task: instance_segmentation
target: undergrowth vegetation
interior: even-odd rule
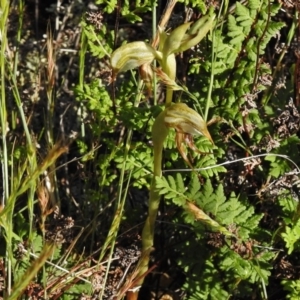
[[[34,16],[31,2],[0,0],[0,131],[1,135],[0,276],[0,296],[4,299],[142,299],[300,299],[299,263],[300,247],[299,162],[300,123],[299,104],[299,45],[295,42],[299,33],[299,4],[287,0],[195,1],[126,1],[110,0],[49,2],[46,7],[36,7]],[[157,139],[161,144],[162,156],[156,152]],[[195,44],[191,43],[200,33],[201,39]],[[140,56],[139,47],[147,49]]]

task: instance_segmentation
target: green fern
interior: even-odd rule
[[[297,199],[295,199],[289,190],[283,190],[279,192],[280,194],[278,198],[278,201],[282,209],[282,216],[285,223],[287,225],[293,224],[295,220],[297,217],[296,213],[297,211],[298,203]]]
[[[213,186],[210,180],[208,179],[205,184],[201,187],[197,176],[193,176],[187,187],[186,186],[180,173],[176,173],[176,177],[170,176],[160,178],[156,178],[156,186],[159,193],[165,197],[165,199],[170,200],[175,204],[180,206],[185,209],[184,218],[187,223],[194,224],[196,220],[202,222],[205,226],[209,226],[212,230],[221,232],[226,235],[232,235],[223,225],[229,226],[233,224],[238,228],[239,237],[243,239],[248,239],[250,234],[258,225],[262,215],[255,214],[253,207],[247,207],[239,201],[233,193],[228,200],[224,194],[223,185]],[[199,209],[196,214],[198,218],[187,208],[187,201],[193,202],[197,205]],[[210,214],[214,216],[213,219],[207,215]]]
[[[204,254],[199,253],[199,249],[195,249],[193,257],[194,257],[189,268],[185,267],[185,274],[188,274],[185,282],[183,286],[183,290],[185,290],[188,296],[184,299],[190,300],[209,299],[229,299],[229,293],[224,289],[224,285],[222,283],[222,276],[211,262],[207,259],[204,263],[200,264],[199,259]],[[199,263],[196,265],[194,264],[195,258]],[[195,257],[195,253],[198,253],[197,257]]]
[[[84,84],[82,88],[78,86],[74,89],[76,100],[84,104],[89,112],[93,112],[96,116],[98,122],[104,122],[111,125],[106,127],[106,131],[107,130],[113,131],[113,126],[116,121],[113,117],[112,105],[113,105],[111,98],[107,90],[101,81],[97,80],[93,80],[90,84]]]
[[[281,234],[282,237],[286,244],[286,246],[288,250],[288,254],[291,254],[294,250],[296,246],[299,251],[300,247],[299,249],[300,243],[299,245],[300,237],[300,218],[296,223],[291,226],[286,226],[285,231],[285,232]]]
[[[245,259],[235,252],[232,251],[227,248],[224,248],[224,252],[221,254],[225,256],[220,266],[222,270],[231,272],[234,277],[239,280],[247,280],[252,283],[260,282],[263,281],[266,285],[271,274],[270,270],[272,269],[272,264],[269,262],[274,258],[275,254],[271,252],[265,252],[260,255],[259,260],[255,258],[253,259]]]
[[[112,52],[113,39],[114,35],[113,31],[107,31],[106,25],[102,24],[101,28],[96,32],[94,27],[92,25],[88,25],[84,22],[82,22],[82,26],[87,39],[90,53],[94,56],[100,59],[104,57],[108,54]]]
[[[185,194],[186,191],[182,177],[179,172],[176,175],[176,179],[172,176],[170,175],[166,177],[156,177],[156,187],[159,192],[159,194],[164,196],[167,199],[172,199],[172,202],[177,205],[182,206],[185,204],[187,198]]]
[[[283,280],[282,283],[284,290],[285,290],[289,293],[286,298],[286,299],[297,300],[300,298],[300,280]]]
[[[250,0],[249,2],[248,0],[248,5],[252,13],[253,12],[254,12],[260,8],[262,1],[260,0]]]
[[[103,12],[106,12],[110,14],[111,13],[115,10],[118,4],[118,0],[98,0],[94,3],[101,5],[103,5]]]
[[[133,182],[133,186],[141,188],[144,187],[149,187],[148,178],[151,173],[153,160],[151,154],[151,150],[145,144],[141,143],[137,143],[127,156],[126,161],[125,170],[132,170],[132,176],[135,180]],[[122,169],[124,160],[123,151],[121,148],[116,154],[114,160],[118,169]]]

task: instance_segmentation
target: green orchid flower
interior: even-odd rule
[[[190,108],[184,103],[175,103],[165,109],[164,114],[164,121],[165,125],[169,128],[174,128],[176,131],[176,136],[175,140],[177,148],[179,152],[188,165],[192,168],[193,167],[186,153],[185,149],[183,145],[187,145],[191,150],[200,154],[210,154],[201,152],[194,144],[193,137],[196,136],[203,135],[214,144],[205,122],[201,116],[194,110]]]
[[[157,188],[155,178],[162,176],[162,156],[164,144],[170,128],[176,129],[176,137],[175,141],[179,152],[188,165],[193,168],[187,156],[185,149],[184,144],[197,153],[201,153],[193,143],[193,136],[202,135],[209,139],[213,145],[213,141],[207,129],[206,123],[198,113],[183,103],[172,103],[174,90],[185,90],[176,83],[176,62],[175,55],[193,47],[199,43],[214,26],[215,15],[211,14],[200,19],[193,24],[191,22],[180,25],[169,34],[163,31],[159,27],[159,42],[157,51],[150,45],[144,42],[134,42],[126,44],[115,50],[112,54],[110,59],[113,72],[113,81],[118,73],[139,67],[141,76],[148,88],[151,88],[152,70],[156,73],[157,77],[167,86],[166,91],[165,108],[156,118],[152,127],[153,157],[153,175],[150,189],[148,215],[142,233],[142,257],[140,260],[136,278],[135,287],[143,284],[144,278],[148,271],[148,267],[150,259],[150,253],[153,248],[155,223],[161,197]],[[128,292],[128,299],[137,299],[138,292]],[[151,65],[154,59],[159,62],[161,68],[152,68]]]
[[[197,21],[191,26],[192,22],[183,24],[174,29],[169,35],[166,33],[161,31],[159,32],[160,40],[158,50],[156,50],[150,45],[143,41],[132,42],[121,46],[112,53],[110,60],[114,75],[115,74],[139,67],[144,64],[150,64],[155,59],[159,61],[163,68],[165,73],[167,73],[171,78],[174,76],[170,76],[170,70],[174,67],[172,62],[172,66],[168,65],[168,58],[173,54],[179,53],[191,48],[200,42],[213,27],[215,16],[214,14],[202,18]]]

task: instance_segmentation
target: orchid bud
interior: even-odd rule
[[[187,33],[182,40],[182,42],[177,52],[182,52],[187,50],[193,47],[199,43],[214,26],[214,20],[216,16],[215,14],[211,15],[208,15],[203,17],[195,22]]]
[[[178,50],[180,47],[183,39],[187,31],[191,24],[191,22],[187,23],[185,23],[179,26],[171,32],[171,34],[165,39],[163,47],[163,53],[164,57],[166,57],[170,54],[179,52]]]
[[[208,138],[213,145],[213,141],[211,137],[209,132],[208,132],[206,124],[202,117],[194,110],[190,108],[184,103],[175,103],[170,106],[166,108],[165,118],[164,120],[167,127],[175,128],[177,132],[193,135],[202,135]]]
[[[155,58],[159,56],[158,52],[146,43],[141,41],[129,43],[120,47],[113,52],[111,56],[111,66],[115,75],[119,72],[123,72],[140,66],[144,64],[148,64],[152,62]]]
[[[208,15],[198,20],[191,26],[191,22],[185,23],[179,26],[171,32],[169,36],[160,32],[160,36],[162,37],[162,42],[161,40],[159,49],[163,52],[164,58],[171,54],[174,53],[174,54],[185,51],[189,49],[198,44],[214,26],[214,20],[216,16],[215,14],[211,15]]]

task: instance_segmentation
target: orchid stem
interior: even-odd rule
[[[136,286],[140,286],[144,283],[145,274],[147,274],[150,259],[150,255],[154,242],[154,231],[157,214],[159,208],[160,200],[161,196],[156,188],[156,177],[162,177],[162,158],[163,148],[164,142],[168,134],[169,129],[165,125],[164,121],[165,115],[165,111],[162,111],[155,120],[152,129],[152,136],[154,152],[153,154],[154,158],[153,166],[154,165],[152,182],[151,183],[149,200],[148,215],[147,219],[146,219],[142,233],[142,250],[141,259],[139,263],[139,270],[137,278],[142,278],[137,282]],[[138,296],[138,292],[132,292],[127,292],[127,300],[135,300]]]

